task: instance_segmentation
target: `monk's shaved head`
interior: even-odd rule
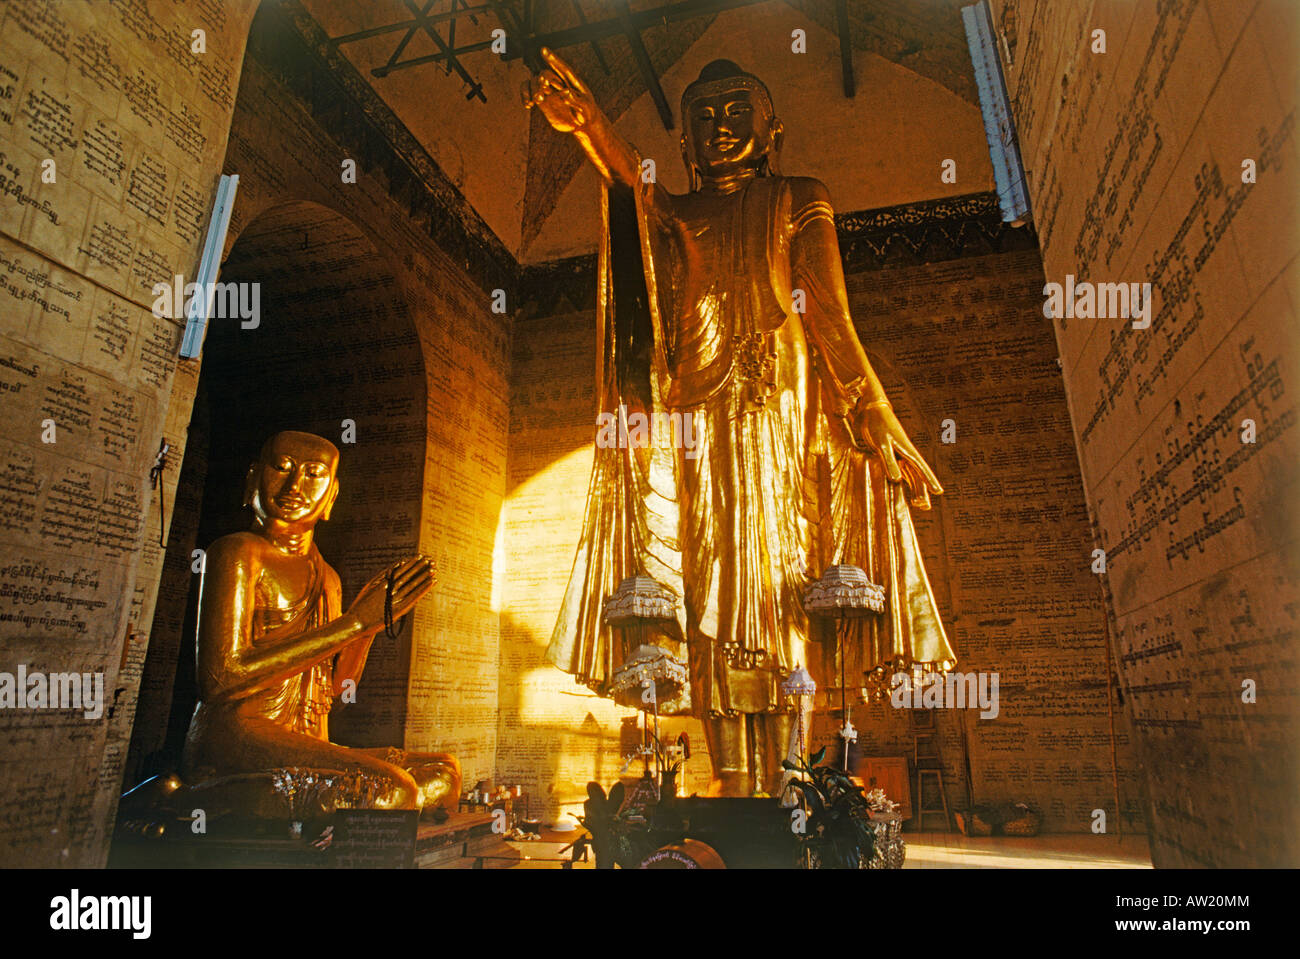
[[[340,455],[337,446],[320,436],[298,431],[284,431],[271,436],[263,446],[258,460],[251,465],[246,480],[244,504],[253,509],[257,523],[261,528],[270,522],[294,524],[309,532],[318,520],[327,519],[339,492],[337,469]]]
[[[317,435],[298,431],[282,431],[270,437],[263,446],[259,458],[264,463],[271,463],[277,456],[286,454],[297,460],[316,460],[326,463],[332,472],[336,471],[340,455],[338,448],[331,442]]]

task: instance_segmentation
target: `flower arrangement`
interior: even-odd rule
[[[895,812],[900,808],[900,804],[889,799],[882,788],[877,787],[865,793],[863,798],[872,814],[890,814]]]

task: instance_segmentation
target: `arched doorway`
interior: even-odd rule
[[[319,526],[316,544],[341,577],[345,605],[379,569],[418,550],[427,423],[424,360],[409,308],[388,264],[358,227],[340,213],[315,203],[296,201],[262,211],[242,230],[222,268],[221,282],[257,284],[258,322],[214,318],[207,333],[196,400],[189,431],[123,788],[176,767],[195,702],[194,641],[198,587],[193,550],[249,525],[249,514],[241,505],[245,473],[267,436],[292,428],[325,436],[340,447],[340,493],[330,521]],[[403,742],[412,630],[395,642],[379,638],[371,652],[357,701],[331,713],[331,738],[346,745],[389,745]]]

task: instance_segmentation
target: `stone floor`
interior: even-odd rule
[[[903,868],[1085,868],[1151,869],[1152,865],[1145,835],[1118,837],[1087,834],[1050,834],[1027,838],[998,836],[994,837],[966,837],[959,832],[903,833],[908,848]]]
[[[1121,840],[1113,836],[1097,836],[1089,834],[1052,834],[1029,838],[1009,837],[967,837],[957,833],[926,832],[922,833],[904,833],[907,849],[904,868],[987,868],[994,869],[1059,868],[1102,869],[1152,869],[1146,835],[1126,836]],[[563,846],[572,838],[547,835],[553,842],[511,842],[523,857],[515,868],[562,868],[557,859]],[[573,868],[594,868],[594,862],[580,863]]]

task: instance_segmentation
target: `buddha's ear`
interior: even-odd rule
[[[770,145],[764,160],[767,175],[779,175],[778,159],[784,140],[784,127],[779,118],[773,117],[770,126]]]
[[[246,475],[242,506],[246,508],[254,506],[254,501],[257,495],[258,489],[258,474],[260,464],[256,461],[250,465]]]
[[[681,152],[688,176],[688,192],[695,192],[699,190],[701,185],[699,170],[692,160],[686,133],[683,133],[680,139]]]
[[[336,476],[332,482],[327,497],[325,508],[321,516],[321,521],[328,521],[339,492],[339,482]]]
[[[783,146],[784,138],[784,126],[782,121],[778,118],[774,117],[770,126],[772,142],[770,153],[778,155]]]

